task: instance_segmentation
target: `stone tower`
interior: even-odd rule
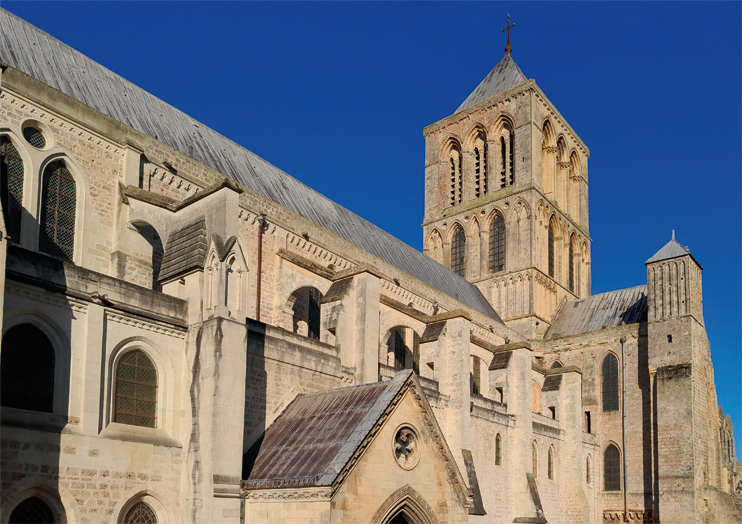
[[[590,249],[587,164],[589,150],[532,79],[526,79],[507,48],[505,56],[452,115],[426,127],[425,182],[424,252],[479,287],[505,322],[528,337],[540,336],[549,328],[552,315],[561,301],[590,295]]]
[[[664,522],[706,522],[709,509],[706,491],[708,485],[721,486],[720,471],[717,464],[720,451],[717,431],[719,418],[709,343],[704,325],[702,306],[701,266],[687,249],[676,241],[674,237],[647,262],[647,292],[648,310],[647,321],[648,362],[656,407],[654,423],[658,434],[662,436],[656,451],[656,472],[658,495],[655,511]]]

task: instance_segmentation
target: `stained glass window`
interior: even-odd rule
[[[55,355],[52,344],[43,332],[32,324],[22,324],[9,329],[2,339],[2,353],[0,359],[0,394],[3,406],[52,413],[53,406]]]
[[[552,222],[550,221],[548,231],[548,273],[550,277],[554,278],[555,259],[554,244],[555,236],[554,231],[554,227]]]
[[[124,519],[124,524],[157,524],[157,518],[155,512],[150,506],[143,502],[139,502],[132,507],[127,513]]]
[[[117,366],[116,375],[114,422],[146,427],[156,427],[157,373],[153,363],[143,351],[135,350],[127,353],[121,358]]]
[[[24,173],[23,162],[16,148],[7,137],[3,136],[0,140],[0,198],[2,205],[6,229],[9,236],[17,242],[20,236],[22,208]]]
[[[40,242],[39,247],[44,252],[70,260],[73,259],[75,224],[76,196],[76,184],[70,172],[62,162],[53,162],[45,170],[43,180]]]
[[[491,272],[498,272],[504,270],[505,262],[505,227],[503,217],[498,214],[490,224],[489,237],[489,268]]]
[[[569,252],[568,261],[569,265],[568,274],[568,285],[570,291],[574,291],[574,249],[574,245],[572,241],[570,241],[569,246]]]
[[[604,359],[602,363],[602,394],[603,412],[619,411],[618,360],[613,354],[608,354]]]
[[[604,453],[604,491],[621,491],[620,453],[616,446],[611,443],[606,449]]]
[[[457,274],[462,277],[465,277],[465,235],[463,230],[461,227],[457,227],[453,235],[451,247],[451,269]]]

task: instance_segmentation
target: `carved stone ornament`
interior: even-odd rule
[[[410,425],[403,425],[398,428],[392,443],[394,455],[399,466],[406,470],[410,470],[417,466],[419,462],[421,454],[419,437],[416,431]]]

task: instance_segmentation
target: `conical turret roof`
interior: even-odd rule
[[[510,53],[507,51],[504,57],[492,70],[477,87],[458,108],[455,113],[457,113],[477,103],[494,96],[527,80],[526,77],[514,61]]]

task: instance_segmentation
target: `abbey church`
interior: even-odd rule
[[[735,454],[731,421],[718,403],[702,305],[702,262],[673,237],[644,263],[647,277],[632,288],[591,295],[588,148],[538,86],[519,69],[510,49],[452,115],[425,127],[425,200],[422,253],[320,194],[263,159],[12,14],[0,9],[0,265],[2,341],[0,348],[0,523],[380,523],[739,523],[742,519],[742,468]]]

